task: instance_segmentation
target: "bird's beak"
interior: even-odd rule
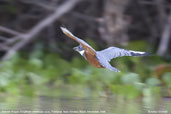
[[[73,50],[78,51],[78,47],[74,47]]]

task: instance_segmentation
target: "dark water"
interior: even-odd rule
[[[45,96],[31,97],[26,97],[20,96],[16,97],[10,96],[1,96],[0,103],[0,114],[160,114],[158,113],[165,114],[171,114],[171,98],[147,98],[131,99],[127,100],[123,97],[109,97],[89,98],[76,98],[50,97]]]

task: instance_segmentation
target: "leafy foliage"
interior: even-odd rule
[[[32,96],[36,95],[65,96],[78,96],[82,97],[91,96],[103,96],[114,95],[123,96],[127,98],[134,98],[142,95],[146,95],[148,89],[148,93],[157,92],[159,95],[160,91],[160,87],[156,87],[161,84],[161,80],[165,81],[166,86],[170,88],[170,77],[170,73],[164,74],[162,80],[155,76],[155,70],[153,70],[157,64],[156,63],[156,58],[154,64],[151,61],[149,66],[148,61],[150,61],[146,58],[138,58],[128,57],[116,58],[114,63],[116,67],[122,71],[124,71],[120,73],[116,73],[112,71],[105,69],[100,69],[93,67],[80,57],[78,56],[73,57],[70,61],[63,59],[60,55],[43,51],[42,47],[38,46],[31,54],[27,54],[23,53],[17,54],[12,58],[8,61],[3,62],[3,66],[0,70],[0,91],[9,94],[15,95],[22,94]],[[159,59],[159,64],[161,60],[164,65],[164,60]],[[150,59],[156,57],[147,57]]]

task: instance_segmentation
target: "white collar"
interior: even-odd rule
[[[85,51],[83,50],[81,51],[78,52],[83,56]]]

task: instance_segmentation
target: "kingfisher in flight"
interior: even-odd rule
[[[81,54],[89,63],[98,68],[106,68],[112,71],[119,72],[120,72],[120,71],[111,65],[110,62],[113,58],[125,56],[144,56],[149,55],[148,53],[144,52],[128,50],[115,47],[110,47],[100,51],[96,51],[88,44],[83,40],[79,38],[74,35],[67,29],[63,27],[61,27],[61,29],[65,35],[79,43],[79,46],[73,48],[73,49]]]

